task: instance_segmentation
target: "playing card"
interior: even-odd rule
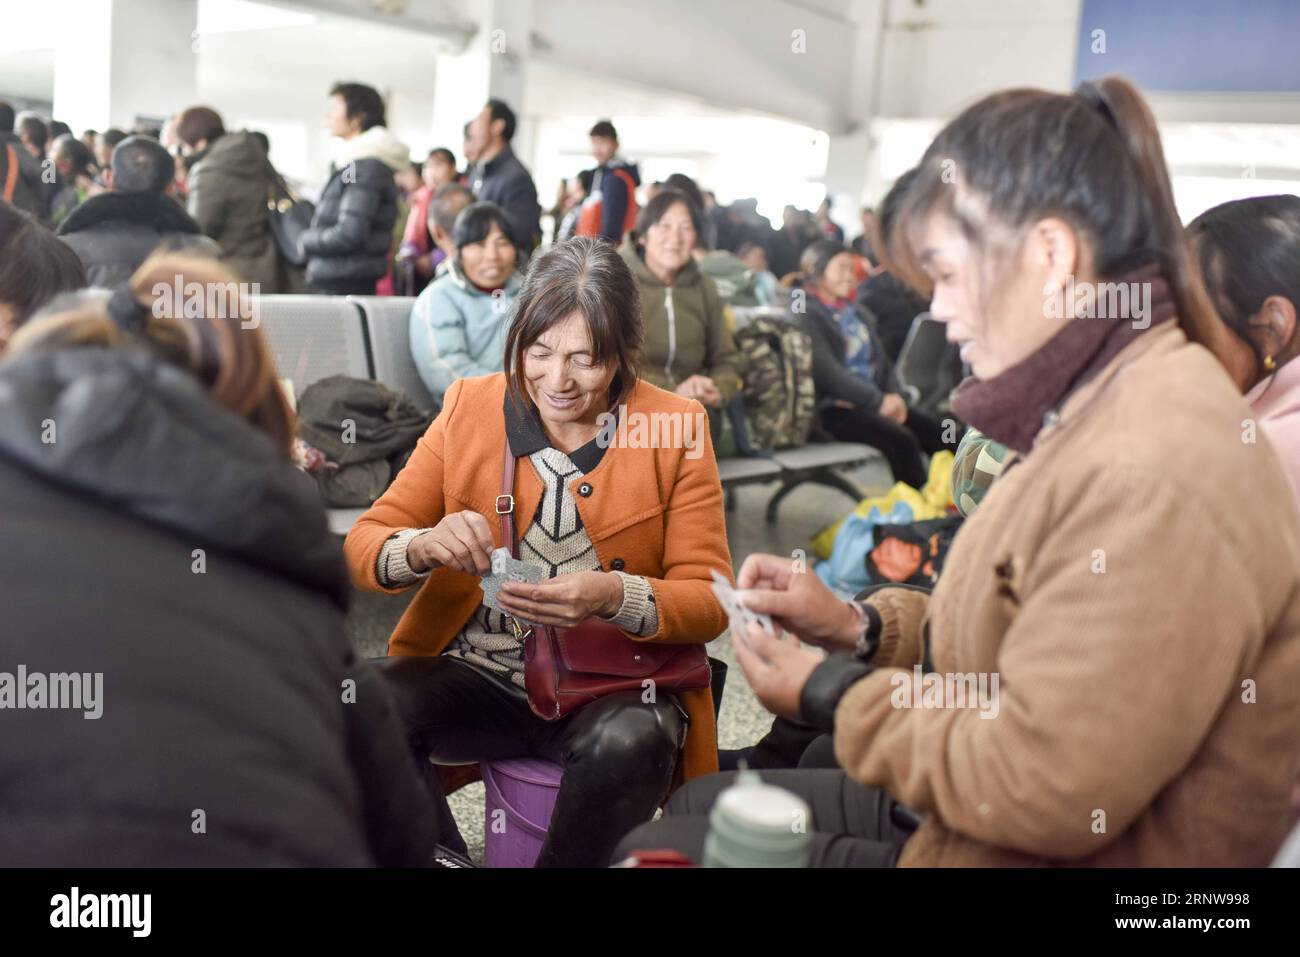
[[[743,604],[744,590],[736,590],[724,576],[715,570],[710,570],[714,581],[711,588],[728,616],[730,629],[747,642],[747,625],[757,623],[764,631],[775,636],[776,633],[770,616],[752,611]]]
[[[540,566],[512,558],[508,549],[498,548],[491,553],[492,573],[481,577],[480,586],[484,594],[483,603],[488,607],[498,611],[503,611],[497,601],[497,594],[502,584],[508,581],[523,581],[534,582],[541,581],[545,576],[545,569]],[[536,624],[519,617],[521,623],[531,626]]]
[[[484,598],[483,603],[487,606],[494,609],[500,610],[496,600],[497,593],[504,579],[498,575],[488,575],[482,577],[480,581],[480,586],[484,594]]]
[[[512,558],[507,555],[502,564],[502,569],[500,573],[505,580],[515,581],[538,582],[545,578],[545,569],[541,566]]]

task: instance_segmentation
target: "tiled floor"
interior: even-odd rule
[[[844,494],[814,485],[804,485],[784,499],[777,522],[769,525],[764,519],[764,508],[775,486],[749,486],[736,489],[736,509],[728,515],[728,538],[736,570],[750,553],[762,551],[787,555],[797,548],[807,549],[810,536],[848,512],[853,503]],[[726,632],[709,645],[709,653],[730,666],[720,714],[719,745],[724,750],[752,745],[770,727],[771,717],[756,701],[736,661]],[[348,622],[348,632],[360,653],[370,657],[384,654],[386,640],[410,597],[356,593]],[[483,842],[483,785],[479,783],[461,789],[449,798],[454,815],[473,857],[481,861]],[[889,472],[880,458],[847,475],[867,496],[886,491],[890,483]]]

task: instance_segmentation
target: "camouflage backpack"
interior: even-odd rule
[[[735,332],[735,342],[745,361],[744,396],[750,440],[755,447],[768,450],[800,445],[806,443],[812,424],[815,406],[815,393],[812,375],[812,346],[808,334],[789,321],[765,316],[756,316]]]
[[[961,439],[955,455],[953,470],[953,498],[958,511],[964,516],[969,516],[974,512],[1003,468],[1008,454],[1007,447],[988,438],[970,426]]]

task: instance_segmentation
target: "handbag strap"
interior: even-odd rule
[[[513,490],[516,459],[512,454],[508,438],[504,444],[503,461],[502,493],[497,497],[495,507],[500,519],[503,544],[508,544],[512,558],[518,559],[518,549],[516,537],[514,516],[515,504]],[[514,631],[516,639],[522,642],[534,633],[534,626],[529,626],[523,631],[514,616],[507,616],[507,620]],[[549,636],[553,635],[553,628],[545,625],[541,630]]]
[[[279,200],[287,200],[293,205],[300,201],[290,188],[279,172],[267,159],[265,167],[269,179],[274,203],[278,205]]]
[[[508,547],[513,558],[518,558],[518,551],[515,533],[513,485],[517,459],[512,454],[508,440],[504,443],[502,485],[502,491],[496,500],[495,507],[500,519],[503,545]]]

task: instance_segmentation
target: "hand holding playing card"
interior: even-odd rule
[[[407,562],[412,571],[420,573],[430,569],[445,567],[477,575],[487,574],[491,569],[490,554],[494,545],[487,519],[479,513],[467,510],[446,515],[433,529],[411,540],[407,547]]]
[[[537,582],[504,581],[496,594],[497,606],[503,611],[527,623],[566,627],[572,627],[591,617],[611,617],[617,613],[623,602],[622,581],[616,574],[584,570]]]
[[[797,638],[782,635],[771,617],[755,606],[754,593],[747,589],[734,589],[725,576],[713,569],[713,592],[728,615],[736,658],[757,698],[771,713],[788,718],[798,718],[801,691],[812,671],[824,658],[821,652],[803,648]],[[790,569],[778,566],[771,569],[774,574],[785,573],[780,581],[788,586],[791,579]],[[741,581],[760,581],[767,585],[776,584],[772,578],[760,578],[751,570],[750,577]]]
[[[803,689],[813,671],[826,658],[821,651],[802,647],[793,637],[782,640],[766,632],[757,623],[750,623],[743,632],[732,630],[732,641],[737,660],[755,696],[768,711],[779,716],[796,719],[800,717],[800,702]]]
[[[851,650],[856,644],[861,628],[857,615],[850,606],[835,595],[813,571],[796,571],[791,559],[769,554],[752,554],[745,561],[737,577],[737,582],[745,604],[751,611],[769,614],[773,621],[805,642],[832,650]]]
[[[733,636],[739,636],[742,641],[746,640],[748,627],[754,624],[775,637],[775,632],[772,620],[768,615],[757,613],[745,605],[745,594],[733,588],[728,579],[716,570],[710,570],[713,581],[711,589],[726,613]]]
[[[508,549],[503,547],[493,551],[490,557],[491,573],[481,577],[480,586],[484,593],[484,604],[488,607],[508,613],[498,602],[498,593],[502,585],[509,581],[524,582],[537,582],[543,579],[545,571],[542,567],[512,557]],[[520,618],[524,624],[533,625],[537,622]]]

